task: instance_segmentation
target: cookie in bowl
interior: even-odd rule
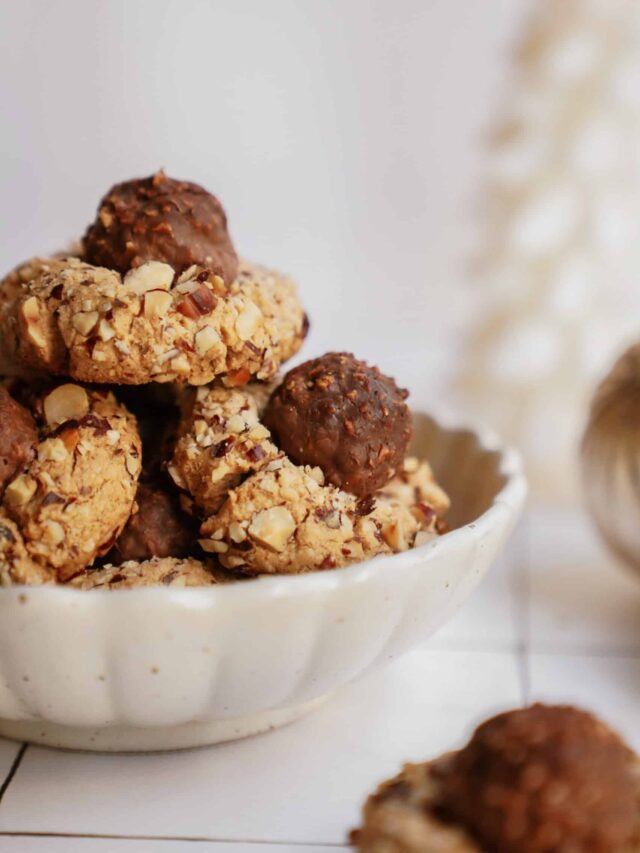
[[[172,180],[160,172],[147,178],[115,186],[101,202],[97,219],[86,232],[80,257],[36,258],[18,267],[0,283],[0,332],[4,358],[20,367],[86,382],[139,385],[151,382],[178,382],[201,385],[221,376],[230,385],[246,383],[252,376],[265,380],[275,375],[280,364],[298,352],[309,326],[291,278],[258,265],[238,260],[226,228],[226,217],[217,199],[195,184]]]
[[[341,567],[379,555],[401,552],[439,533],[450,500],[436,482],[427,462],[406,457],[413,427],[405,391],[398,389],[393,379],[347,353],[330,353],[296,367],[277,384],[268,400],[256,402],[254,389],[200,389],[183,426],[169,470],[178,486],[188,490],[205,517],[199,542],[205,552],[217,555],[223,567],[248,575],[300,573]]]
[[[3,417],[0,436],[4,478],[0,506],[0,580],[1,584],[64,582],[109,550],[130,516],[141,468],[142,447],[135,419],[108,390],[87,389],[77,384],[63,383],[33,397],[31,411],[12,397],[6,388],[0,389]]]
[[[608,726],[588,712],[569,706],[535,705],[495,716],[478,727],[466,747],[430,762],[406,765],[398,776],[382,784],[364,805],[362,827],[352,833],[352,844],[362,853],[564,853],[569,850],[596,853],[632,853],[640,849],[640,759]]]

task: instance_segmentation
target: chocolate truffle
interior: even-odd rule
[[[96,220],[86,231],[83,242],[85,260],[93,265],[102,266],[124,273],[150,260],[167,262],[179,273],[193,264],[205,265],[228,283],[235,279],[238,268],[238,259],[227,229],[226,215],[218,199],[197,184],[172,179],[160,171],[147,178],[132,180],[113,186],[100,203]]]
[[[632,774],[632,753],[614,732],[590,714],[568,706],[537,705],[502,714],[487,721],[477,729],[467,746],[455,755],[442,783],[441,802],[443,816],[464,826],[483,848],[499,853],[545,853],[568,850],[608,853],[624,849],[633,837],[638,816],[636,788]]]
[[[132,516],[115,543],[114,562],[142,561],[155,557],[185,557],[193,550],[197,529],[194,520],[180,509],[177,499],[162,489],[140,483],[136,496],[139,511]]]
[[[290,371],[269,400],[263,420],[280,448],[296,463],[320,467],[329,482],[357,496],[370,495],[389,481],[402,463],[412,434],[411,414],[405,401],[409,393],[398,388],[392,379],[348,353],[330,353],[302,364]]]
[[[5,387],[0,384],[0,497],[4,493],[5,487],[17,474],[22,467],[26,465],[33,459],[36,446],[38,442],[38,435],[35,421],[29,411],[13,399]]]

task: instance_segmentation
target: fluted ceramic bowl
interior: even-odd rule
[[[390,557],[380,557],[347,568],[299,575],[263,578],[231,585],[198,589],[151,588],[114,591],[82,591],[61,587],[0,589],[0,735],[54,746],[99,750],[163,750],[215,743],[258,733],[295,719],[344,685],[424,641],[449,618],[475,588],[504,543],[522,509],[526,488],[518,454],[502,449],[491,433],[458,428],[424,415],[417,415],[415,453],[429,460],[452,499],[451,532],[415,549]]]

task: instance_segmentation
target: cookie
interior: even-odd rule
[[[569,706],[535,705],[499,714],[479,726],[466,746],[430,762],[405,765],[398,776],[381,784],[364,805],[362,827],[351,834],[351,843],[361,853],[544,853],[575,850],[596,853],[633,853],[640,850],[640,759],[605,723],[588,713]]]
[[[116,271],[90,265],[75,258],[62,259],[35,259],[9,275],[0,286],[0,329],[11,359],[23,366],[88,382],[138,385],[153,382],[176,382],[203,385],[220,376],[229,386],[245,384],[252,376],[266,380],[275,375],[280,364],[298,351],[306,332],[305,316],[292,281],[278,273],[243,262],[236,279],[228,284],[205,268],[192,266],[175,280],[173,267],[153,260],[130,271],[123,277]]]
[[[441,770],[446,764],[446,758],[437,762],[418,764],[406,764],[399,775],[381,784],[375,793],[368,798],[364,806],[362,827],[351,834],[351,843],[359,853],[483,853],[482,849],[462,828],[444,823],[438,818],[435,807],[439,796]]]
[[[194,559],[154,558],[143,562],[129,561],[118,566],[108,565],[102,568],[85,572],[72,579],[68,585],[81,590],[104,589],[129,589],[153,586],[169,586],[178,588],[210,586],[217,583],[215,576],[201,561]]]
[[[14,477],[20,469],[32,461],[38,441],[38,432],[35,420],[29,411],[12,397],[6,387],[0,385],[0,499],[3,494],[6,486]]]
[[[28,553],[23,538],[16,525],[0,507],[0,586],[25,585],[39,585],[53,583],[56,577],[53,572],[35,562]]]
[[[435,535],[435,513],[426,519],[421,512],[390,497],[359,498],[326,484],[320,468],[301,467],[280,456],[252,475],[230,492],[220,511],[205,521],[201,529],[200,544],[205,552],[217,554],[223,567],[248,574],[293,573],[341,567],[382,554],[390,554],[406,550],[413,545],[419,531],[425,528],[425,535]]]
[[[270,386],[252,383],[242,388],[229,389],[222,387],[201,388],[192,393],[190,404],[186,405],[169,471],[176,485],[191,494],[197,507],[207,516],[217,512],[231,488],[235,487],[246,474],[259,470],[281,454],[270,439],[269,431],[258,421],[267,401]]]
[[[376,493],[377,503],[386,502],[392,504],[399,504],[412,510],[423,522],[425,529],[431,529],[433,524],[441,524],[443,518],[450,508],[450,500],[448,496],[438,483],[428,462],[414,457],[407,457],[394,477]]]
[[[131,513],[141,466],[141,444],[134,417],[107,391],[89,390],[75,384],[64,384],[56,387],[38,400],[37,407],[40,434],[33,458],[5,487],[1,510],[15,525],[27,556],[55,578],[64,581],[109,551]],[[12,576],[9,569],[4,576]]]

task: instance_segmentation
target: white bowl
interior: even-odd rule
[[[455,529],[434,541],[393,557],[380,557],[348,568],[300,575],[263,578],[227,586],[198,589],[153,588],[115,591],[82,591],[61,587],[0,589],[0,736],[57,746],[96,750],[163,750],[215,743],[258,733],[297,718],[334,691],[424,641],[449,618],[475,588],[507,538],[524,504],[526,486],[518,454],[501,448],[491,433],[448,427],[425,415],[416,415],[416,454],[429,459],[453,502],[449,520]]]

